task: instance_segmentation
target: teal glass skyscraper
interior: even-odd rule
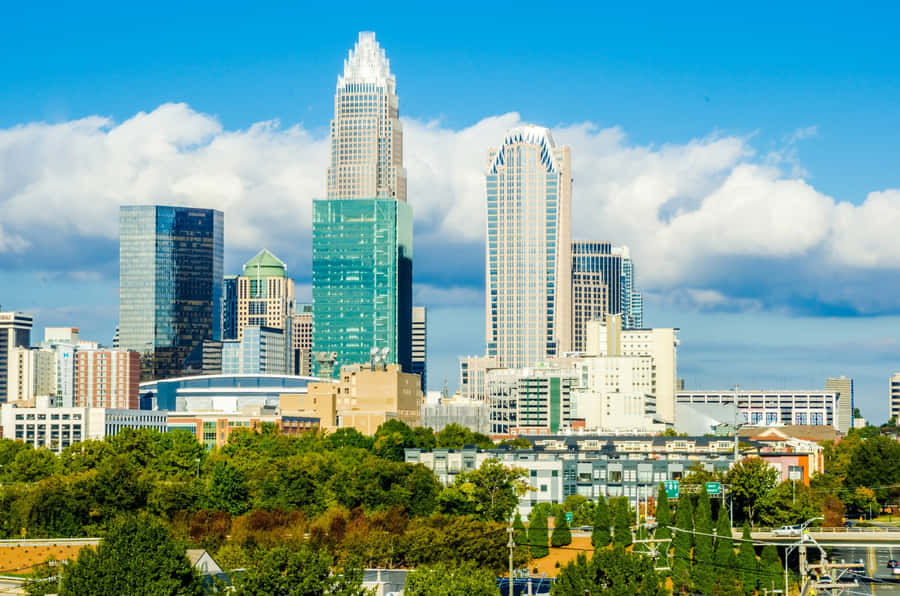
[[[411,363],[412,303],[412,210],[406,202],[406,175],[402,160],[402,128],[399,120],[395,78],[390,72],[389,62],[372,32],[361,32],[357,43],[345,61],[343,75],[339,76],[335,98],[335,116],[331,124],[331,159],[327,174],[328,198],[314,201],[312,272],[313,298],[313,353],[336,353],[335,372],[343,365],[369,362],[372,347],[389,349],[387,362],[397,362],[408,372]]]
[[[120,280],[119,347],[140,352],[142,360],[142,378],[147,379],[168,378],[202,371],[202,345],[204,340],[220,340],[222,333],[223,269],[223,213],[215,210],[161,206],[123,206],[120,210]]]

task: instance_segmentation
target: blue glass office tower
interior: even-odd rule
[[[204,340],[220,340],[222,335],[223,269],[223,213],[215,210],[161,206],[122,206],[120,210],[120,289],[119,344],[121,348],[138,351],[142,356],[142,379],[160,379],[202,372],[202,345]]]
[[[336,353],[335,373],[343,365],[369,362],[372,347],[389,349],[387,362],[400,364],[405,371],[410,371],[412,336],[412,211],[406,200],[406,174],[402,161],[402,129],[399,119],[395,77],[391,74],[388,59],[371,32],[363,32],[344,64],[344,72],[338,79],[335,100],[335,116],[331,124],[331,161],[327,174],[327,199],[314,201],[312,266],[313,314],[312,348],[314,353]]]
[[[223,303],[223,319],[222,340],[238,339],[238,280],[236,275],[229,275],[224,277],[223,284],[223,290],[224,294]]]

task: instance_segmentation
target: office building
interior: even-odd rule
[[[633,505],[656,497],[660,483],[669,480],[679,480],[694,466],[701,466],[704,470],[727,472],[734,461],[734,441],[729,438],[707,437],[621,436],[577,434],[549,436],[524,436],[533,444],[530,449],[511,449],[501,448],[484,450],[468,447],[459,450],[439,449],[428,451],[412,448],[405,449],[405,462],[413,464],[421,463],[431,470],[443,484],[450,485],[460,473],[477,469],[488,459],[498,459],[505,467],[525,469],[530,489],[520,497],[518,511],[526,516],[537,503],[560,504],[570,495],[580,495],[594,501],[601,495],[608,497],[628,497]],[[758,445],[749,442],[751,449],[758,449]]]
[[[573,414],[571,391],[574,379],[571,371],[540,368],[526,369],[497,369],[488,372],[486,380],[486,400],[488,404],[491,424],[491,435],[508,437],[521,434],[536,435],[546,435],[555,434],[566,428],[571,429]]]
[[[238,340],[227,340],[222,343],[222,374],[227,375],[252,374],[265,374],[284,375],[290,373],[287,358],[286,340],[283,330],[256,325],[247,325],[241,330],[242,338]]]
[[[10,380],[12,363],[15,347],[29,347],[31,331],[33,324],[33,319],[31,315],[17,312],[0,312],[0,402],[7,402],[14,398],[11,394],[11,387]]]
[[[853,379],[842,376],[838,378],[826,378],[825,391],[837,393],[836,425],[835,426],[839,432],[846,434],[853,426],[854,394],[854,384]]]
[[[284,263],[267,250],[262,250],[243,266],[242,274],[237,278],[237,333],[235,339],[241,340],[245,329],[251,325],[281,330],[284,342],[286,368],[282,372],[287,373],[293,371],[293,347],[291,339],[293,330],[294,296],[294,281],[287,276],[287,268]]]
[[[36,448],[43,447],[60,454],[67,446],[86,440],[101,440],[115,435],[124,428],[140,429],[149,428],[162,432],[167,431],[166,416],[164,412],[102,408],[76,407],[63,407],[52,403],[52,399],[39,398],[36,407],[5,407],[0,410],[0,421],[2,421],[3,437],[25,442]]]
[[[411,367],[412,288],[412,211],[406,200],[406,174],[403,165],[402,136],[395,80],[384,52],[371,32],[363,32],[344,64],[344,72],[338,79],[335,100],[335,116],[331,123],[331,159],[327,175],[327,199],[314,201],[312,274],[313,296],[313,352],[335,353],[338,366],[366,362],[373,347],[389,350],[388,360],[399,364],[408,372]]]
[[[641,293],[635,289],[634,264],[627,246],[613,248],[613,253],[621,256],[621,312],[624,329],[641,329],[643,325],[643,303]]]
[[[421,386],[423,393],[427,391],[426,365],[427,351],[427,318],[426,307],[422,306],[414,306],[412,310],[412,332],[411,373],[420,375],[421,381]]]
[[[894,373],[890,379],[889,396],[890,418],[895,421],[900,421],[900,373]]]
[[[572,242],[572,266],[573,276],[577,273],[582,280],[589,280],[595,286],[601,283],[606,286],[606,309],[602,314],[621,314],[623,301],[622,290],[622,253],[608,242],[582,241]],[[589,320],[603,317],[591,317],[586,320]]]
[[[56,354],[52,349],[38,348],[15,347],[11,361],[9,380],[10,396],[8,402],[31,402],[38,396],[57,396],[57,385]]]
[[[222,340],[237,339],[238,327],[238,275],[226,275],[223,279],[223,317]]]
[[[339,381],[310,383],[306,394],[311,398],[322,401],[335,400],[336,427],[352,427],[364,434],[373,434],[381,424],[390,419],[397,419],[412,427],[420,426],[423,397],[419,375],[403,372],[398,364],[386,365],[357,365],[341,367]]]
[[[622,315],[608,315],[605,320],[595,320],[587,322],[587,340],[586,353],[596,356],[648,356],[652,358],[655,381],[654,393],[656,404],[656,413],[661,420],[671,423],[675,422],[675,389],[677,381],[677,360],[678,328],[622,329]]]
[[[139,409],[140,356],[137,352],[118,349],[116,350],[81,350],[76,352],[76,403],[77,407],[126,409]]]
[[[518,368],[534,366],[549,356],[571,351],[571,208],[572,192],[571,155],[569,147],[557,147],[548,129],[534,126],[521,126],[508,131],[501,146],[489,152],[486,176],[487,232],[486,259],[486,332],[487,355],[497,359],[502,368]]]
[[[703,404],[735,404],[751,426],[807,425],[815,426],[828,425],[837,429],[838,394],[834,391],[820,390],[753,390],[737,389],[718,391],[685,391],[676,393],[676,401],[680,404],[691,404],[696,409],[700,409]]]
[[[292,329],[293,357],[294,369],[293,374],[303,376],[310,376],[313,372],[312,343],[313,321],[313,309],[311,304],[296,304],[294,313],[292,317]]]
[[[120,210],[120,285],[119,348],[136,351],[142,355],[142,378],[165,378],[202,370],[202,346],[204,340],[222,340],[223,270],[223,215],[221,211],[183,207],[152,206],[122,206]]]
[[[618,286],[610,278],[609,272],[613,269],[603,259],[611,260],[615,258],[608,255],[609,249],[608,243],[574,242],[572,246],[572,352],[584,352],[586,348],[586,322],[595,319],[601,319],[610,312],[610,290],[618,291]],[[618,260],[613,261],[618,265]]]
[[[478,402],[486,400],[486,385],[487,373],[491,370],[500,368],[499,363],[496,357],[482,356],[468,356],[459,358],[459,393],[462,398]]]

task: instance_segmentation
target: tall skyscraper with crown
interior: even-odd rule
[[[336,353],[336,372],[341,365],[368,362],[371,348],[388,348],[388,362],[396,362],[409,371],[411,362],[412,294],[412,211],[406,200],[406,174],[403,164],[402,129],[399,119],[395,77],[390,73],[390,64],[372,32],[362,32],[344,64],[344,71],[337,81],[334,118],[331,123],[331,159],[327,174],[327,198],[314,201],[313,226],[313,352]]]

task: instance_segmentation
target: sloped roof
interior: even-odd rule
[[[271,277],[286,277],[286,272],[287,268],[285,264],[267,249],[263,249],[243,266],[243,275],[246,277],[258,277],[262,278]]]

